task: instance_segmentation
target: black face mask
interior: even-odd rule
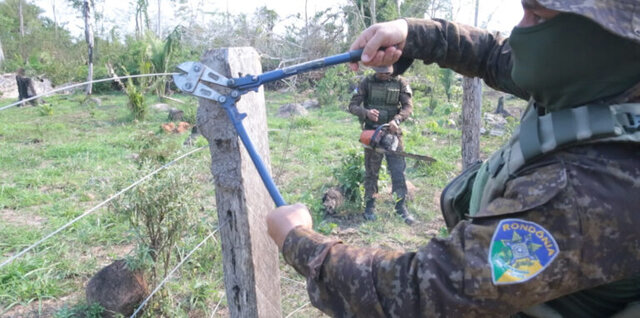
[[[640,81],[640,44],[615,35],[607,31],[594,22],[582,16],[564,13],[535,26],[523,28],[515,27],[509,40],[513,51],[513,67],[511,76],[516,84],[529,92],[539,106],[543,106],[549,111],[578,106],[616,96]]]

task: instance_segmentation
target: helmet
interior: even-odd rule
[[[589,18],[603,27],[617,35],[634,41],[640,44],[640,6],[637,0],[541,0],[537,0],[539,4],[546,8],[563,12],[567,12],[577,14]]]

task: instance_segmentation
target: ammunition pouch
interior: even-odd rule
[[[440,199],[441,210],[448,230],[451,231],[455,225],[462,220],[467,218],[472,192],[472,188],[478,172],[482,165],[482,161],[478,161],[465,169],[462,173],[453,179],[442,191]]]

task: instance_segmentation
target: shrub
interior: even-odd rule
[[[352,72],[348,71],[346,65],[340,65],[328,68],[324,74],[323,78],[318,81],[315,89],[318,100],[322,106],[337,104],[336,103],[341,100],[346,100],[350,94],[350,85],[353,77]]]
[[[130,111],[133,118],[141,121],[145,119],[148,110],[144,100],[144,95],[129,78],[128,84],[126,87],[126,92],[129,100],[127,105]]]
[[[134,138],[134,144],[137,148],[138,154],[137,162],[141,168],[146,163],[154,163],[165,164],[177,150],[177,146],[175,143],[167,142],[163,142],[163,139],[159,136],[151,132],[146,133],[142,133]]]
[[[53,115],[53,108],[51,104],[41,104],[37,109],[40,116],[49,116]]]
[[[364,157],[362,153],[352,149],[347,154],[342,160],[341,166],[334,170],[334,176],[337,180],[345,195],[345,199],[358,205],[362,204],[363,196],[362,186],[365,174],[364,163]]]
[[[197,213],[198,209],[193,199],[193,185],[195,184],[193,174],[184,170],[174,169],[170,169],[162,171],[152,178],[142,183],[127,193],[112,206],[117,212],[126,215],[133,231],[137,247],[134,254],[127,259],[128,266],[148,270],[150,283],[154,285],[158,284],[169,272],[175,247],[188,229],[193,229],[196,225]],[[150,306],[156,316],[161,316],[165,309],[162,304],[168,301],[166,293],[159,293],[153,300],[154,304]],[[144,170],[151,171],[154,167],[148,166]]]

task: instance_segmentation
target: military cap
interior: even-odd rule
[[[377,66],[371,68],[377,73],[393,73],[393,66],[391,65],[387,65],[389,66]]]
[[[622,37],[630,39],[636,42],[640,42],[640,6],[637,0],[537,0],[539,4],[546,8],[563,12],[568,12],[580,15],[588,18],[594,21],[606,29]]]

